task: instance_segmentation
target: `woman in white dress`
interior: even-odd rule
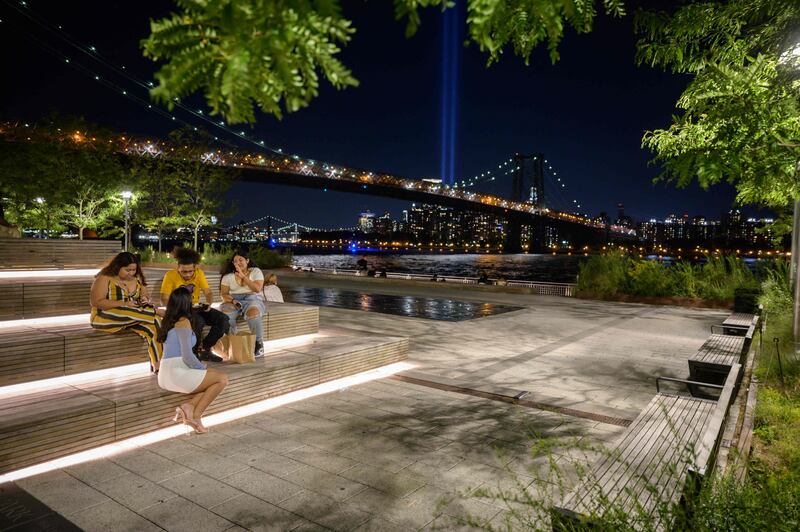
[[[198,433],[204,433],[209,431],[202,423],[202,414],[209,405],[222,391],[228,383],[228,377],[224,372],[213,369],[207,369],[205,364],[199,361],[192,350],[196,339],[191,324],[192,294],[186,287],[178,287],[170,295],[165,314],[158,335],[158,341],[163,343],[164,347],[158,377],[159,387],[170,391],[196,395],[176,408],[175,421],[180,421],[190,426]]]

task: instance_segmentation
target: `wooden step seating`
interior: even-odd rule
[[[40,268],[65,268],[98,267],[110,257],[122,251],[121,242],[110,240],[85,240],[47,239],[32,239],[28,238],[16,239],[0,238],[0,269]]]
[[[729,317],[725,319],[722,325],[724,328],[737,329],[741,331],[740,335],[744,335],[749,328],[758,325],[759,315],[746,313],[732,313]],[[728,334],[735,334],[733,333],[725,333]]]
[[[55,280],[30,278],[20,279],[0,279],[0,321],[24,319],[86,313],[90,311],[89,295],[94,276],[72,277]]]
[[[31,392],[0,400],[0,474],[82,450],[172,425],[171,419],[176,406],[186,400],[186,395],[167,392],[159,388],[155,376],[144,374],[134,377],[101,379],[86,384],[62,385],[53,390]],[[342,335],[318,337],[310,343],[273,352],[249,365],[211,364],[229,374],[230,384],[208,410],[208,414],[222,411],[406,359],[409,341],[405,338]]]
[[[93,330],[86,315],[86,323],[73,325],[21,325],[10,328],[0,328],[0,386],[14,384],[120,366],[148,360],[145,342],[136,333],[124,331],[112,334]],[[319,308],[291,303],[270,303],[263,319],[266,341],[317,333],[319,329]],[[248,330],[247,324],[243,323],[240,330]]]
[[[564,497],[552,513],[553,529],[575,529],[592,528],[592,522],[611,506],[624,511],[633,519],[645,518],[648,526],[632,521],[628,523],[634,529],[644,528],[671,529],[667,516],[658,514],[666,505],[679,503],[683,498],[691,497],[713,462],[722,432],[722,426],[735,393],[742,366],[734,364],[728,374],[717,401],[659,392],[650,402],[623,434],[615,450],[597,461],[583,481]]]
[[[742,364],[750,346],[755,329],[755,325],[751,325],[743,336],[720,334],[711,334],[698,351],[688,360],[689,374],[689,380],[715,384],[723,384],[729,372],[731,366],[735,364]],[[691,393],[702,396],[706,393],[701,387],[690,386]]]

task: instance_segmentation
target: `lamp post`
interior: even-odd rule
[[[128,190],[123,190],[121,195],[124,200],[124,220],[125,224],[124,245],[124,251],[128,252],[129,248],[129,222],[130,216],[129,203],[132,196],[132,192]]]

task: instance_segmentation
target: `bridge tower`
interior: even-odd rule
[[[511,199],[515,201],[530,201],[539,209],[546,207],[545,201],[544,178],[544,155],[539,153],[530,155],[515,153],[514,157],[515,169],[513,175]]]

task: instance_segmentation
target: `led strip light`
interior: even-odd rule
[[[260,413],[282,406],[371,381],[388,377],[397,373],[413,369],[415,365],[405,362],[399,362],[350,376],[324,383],[308,388],[204,417],[203,422],[208,428]],[[53,460],[0,475],[0,484],[10,482],[56,470],[112,456],[189,433],[191,429],[184,424],[170,427]]]

